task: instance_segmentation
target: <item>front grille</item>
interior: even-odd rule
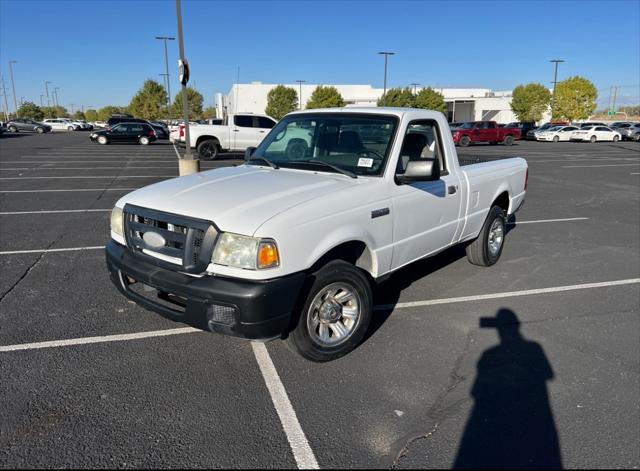
[[[137,255],[152,260],[158,265],[189,273],[202,273],[210,262],[218,232],[213,222],[200,219],[186,217],[127,204],[124,208],[124,228],[128,248]]]

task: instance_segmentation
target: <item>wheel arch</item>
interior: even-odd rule
[[[206,140],[213,140],[217,141],[220,146],[220,140],[218,137],[211,135],[201,135],[203,136],[199,136],[196,140],[195,147],[197,148],[198,145],[202,142]]]
[[[374,252],[370,249],[370,245],[359,238],[354,238],[349,240],[343,240],[335,243],[316,253],[312,257],[312,261],[309,271],[313,272],[332,260],[343,260],[348,262],[363,270],[374,280],[378,271],[377,259]]]

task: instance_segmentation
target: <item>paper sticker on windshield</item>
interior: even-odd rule
[[[358,167],[362,167],[371,168],[373,165],[373,159],[371,158],[359,158],[357,165]]]

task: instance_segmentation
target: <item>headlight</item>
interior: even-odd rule
[[[276,243],[272,240],[256,238],[230,233],[223,233],[220,237],[216,245],[212,258],[212,263],[239,268],[252,269],[260,269],[273,268],[279,266],[279,255]]]
[[[114,207],[111,213],[111,231],[124,238],[123,221],[123,210],[118,207]]]

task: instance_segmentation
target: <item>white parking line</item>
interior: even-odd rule
[[[517,220],[514,222],[508,222],[508,224],[516,225],[523,224],[545,223],[554,222],[561,222],[572,221],[583,220],[587,220],[590,218],[584,217],[578,217],[574,218],[554,219],[539,220],[521,221]]]
[[[18,254],[41,253],[66,252],[73,251],[98,250],[106,248],[104,246],[92,246],[88,247],[79,247],[69,248],[47,249],[24,250],[12,251],[1,251],[0,255],[13,255]]]
[[[178,175],[172,174],[164,175],[138,175],[134,176],[116,175],[94,176],[81,175],[79,176],[38,176],[4,177],[0,177],[0,180],[16,180],[39,179],[111,179],[134,178],[155,178],[174,177]]]
[[[253,351],[275,408],[280,420],[294,456],[298,469],[319,469],[318,463],[299,422],[287,394],[276,369],[271,359],[264,343],[252,342]]]
[[[427,306],[445,304],[464,302],[487,300],[543,294],[578,290],[599,288],[640,283],[640,278],[626,279],[613,281],[581,284],[528,290],[527,290],[480,295],[420,301],[381,305],[374,306],[374,310],[377,311]]]
[[[640,161],[639,163],[621,164],[596,165],[588,165],[566,166],[561,167],[563,168],[590,168],[611,167],[619,167],[632,166],[636,166],[640,165]]]
[[[140,189],[138,188],[96,188],[92,189],[62,189],[40,190],[0,190],[0,193],[30,193],[53,192],[75,192],[90,191],[94,192],[99,191],[130,191]]]
[[[72,213],[97,212],[109,212],[113,209],[75,209],[73,210],[50,210],[28,211],[6,212],[0,212],[0,215],[21,215],[44,214]]]

